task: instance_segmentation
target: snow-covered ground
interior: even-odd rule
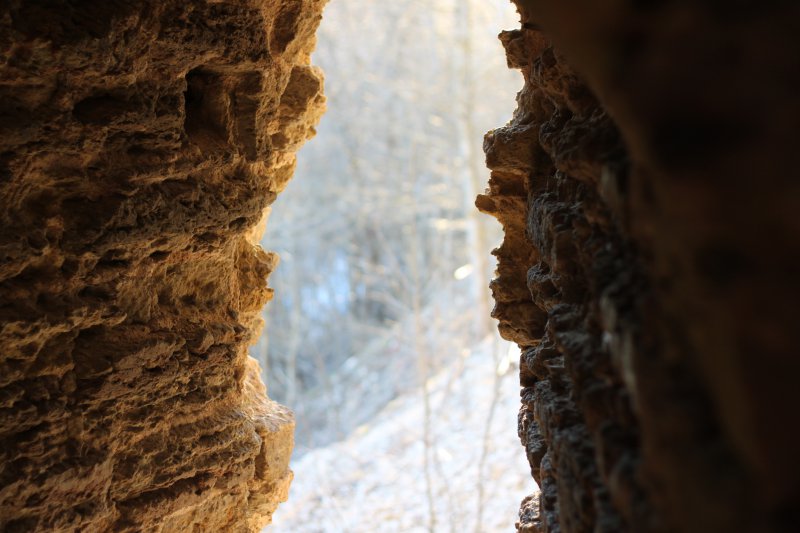
[[[292,465],[295,477],[288,502],[279,507],[265,533],[468,532],[484,533],[513,532],[520,500],[536,489],[516,433],[516,415],[519,403],[519,390],[516,366],[519,351],[501,340],[489,339],[473,350],[453,355],[453,363],[428,381],[428,429],[426,438],[426,412],[423,388],[395,399],[368,424],[361,426],[344,441],[308,451]],[[491,427],[486,440],[488,420],[492,411]],[[433,520],[430,511],[431,501],[434,507]]]

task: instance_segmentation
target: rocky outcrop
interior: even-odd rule
[[[800,109],[796,96],[798,7],[793,3],[617,2],[518,0],[524,27],[501,34],[511,67],[521,69],[526,80],[512,122],[486,136],[487,163],[492,171],[488,192],[477,199],[478,208],[499,218],[506,233],[493,286],[501,332],[522,347],[519,434],[541,492],[522,502],[519,531],[794,531],[800,523],[800,431],[796,426],[795,376],[800,372],[800,336],[793,309],[800,293],[800,224],[794,214],[800,205],[794,146]]]
[[[267,208],[292,175],[295,151],[311,133],[323,107],[320,73],[308,64],[323,0],[133,1],[86,2],[11,0],[0,13],[0,531],[254,531],[267,522],[289,487],[293,421],[289,411],[267,399],[255,361],[247,357],[247,345],[258,331],[258,313],[271,294],[265,282],[277,259],[255,245]]]

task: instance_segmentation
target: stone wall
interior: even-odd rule
[[[511,67],[522,69],[526,81],[513,121],[485,137],[491,188],[477,200],[479,208],[498,217],[506,231],[493,288],[501,332],[522,347],[520,437],[542,492],[522,502],[521,531],[796,531],[800,520],[800,439],[794,381],[800,372],[796,303],[800,297],[800,190],[795,152],[800,120],[800,6],[793,2],[519,0],[524,28],[502,34]],[[288,488],[293,421],[288,411],[268,400],[246,347],[258,330],[258,312],[271,295],[265,280],[277,259],[254,246],[270,203],[292,175],[295,151],[311,133],[323,107],[320,74],[308,64],[323,0],[78,1],[9,0],[0,13],[0,531],[255,531],[266,522]]]
[[[521,362],[522,405],[518,430],[541,493],[522,502],[520,531],[759,531],[796,531],[800,523],[800,431],[797,424],[796,376],[800,375],[800,333],[795,306],[800,294],[800,191],[795,153],[800,121],[800,41],[797,36],[800,7],[792,2],[589,1],[518,0],[524,27],[501,34],[511,67],[523,70],[525,81],[512,122],[486,135],[485,148],[491,175],[488,192],[477,199],[478,208],[499,218],[506,232],[493,289],[501,332],[523,348]]]
[[[291,413],[267,399],[256,362],[247,356],[247,346],[259,330],[258,315],[271,293],[265,282],[277,259],[255,245],[268,207],[292,175],[295,152],[310,134],[324,106],[320,73],[308,64],[324,0],[71,1],[10,0],[0,12],[0,531],[255,531],[266,522],[287,491],[293,426]]]

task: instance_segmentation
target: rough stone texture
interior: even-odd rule
[[[511,67],[521,69],[526,80],[512,122],[486,136],[487,162],[492,171],[489,190],[477,199],[478,208],[497,217],[507,231],[493,288],[501,333],[522,346],[520,436],[541,492],[522,502],[519,531],[609,531],[786,532],[800,529],[800,434],[795,380],[800,373],[800,330],[795,307],[800,295],[800,184],[795,154],[800,116],[799,4],[786,2],[518,0],[524,28],[501,34]]]
[[[268,205],[293,173],[294,152],[311,133],[322,110],[321,76],[308,62],[324,0],[78,1],[10,0],[0,10],[0,531],[254,531],[264,524],[287,492],[293,425],[291,413],[267,399],[256,363],[245,352],[258,329],[257,314],[270,295],[265,280],[277,259],[254,245]]]

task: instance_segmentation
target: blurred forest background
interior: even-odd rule
[[[488,180],[482,149],[483,133],[508,121],[515,106],[513,96],[522,84],[519,73],[508,69],[497,35],[500,30],[518,27],[518,17],[508,0],[332,0],[326,9],[313,62],[325,71],[328,108],[316,136],[301,152],[295,177],[273,206],[262,247],[279,253],[282,262],[269,280],[276,296],[265,310],[266,329],[250,353],[261,362],[270,397],[294,409],[297,421],[295,459],[372,427],[378,414],[410,395],[420,401],[412,406],[425,446],[418,468],[427,488],[429,507],[421,531],[436,531],[432,472],[437,460],[434,427],[442,409],[447,410],[447,396],[473,385],[464,381],[468,369],[479,358],[495,382],[486,384],[487,394],[496,391],[477,418],[489,419],[474,434],[459,437],[481,441],[499,403],[501,379],[513,398],[518,390],[511,367],[518,356],[496,338],[488,284],[495,266],[490,252],[502,239],[498,222],[476,211],[473,201]],[[373,531],[379,529],[326,528],[302,529],[296,524],[280,531]],[[433,385],[442,372],[448,374],[446,394]],[[511,419],[502,430],[515,439],[515,422]],[[296,478],[290,505],[304,482]],[[511,495],[510,509],[516,508],[519,498]],[[463,412],[465,417],[476,418],[476,412]]]

